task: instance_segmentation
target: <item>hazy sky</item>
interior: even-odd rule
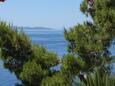
[[[82,0],[6,0],[6,2],[0,4],[0,16],[1,20],[7,21],[13,24],[13,25],[24,26],[38,26],[49,27],[53,28],[60,29],[64,27],[69,27],[77,24],[82,22],[87,18],[81,13],[80,12],[79,7]]]

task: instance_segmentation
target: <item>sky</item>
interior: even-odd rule
[[[4,21],[6,21],[14,25],[15,26],[22,26],[37,27],[46,27],[58,29],[61,29],[65,27],[68,28],[73,26],[79,23],[81,23],[85,20],[87,19],[86,16],[81,13],[79,8],[82,0],[6,0],[6,2],[4,3],[0,3],[0,19]]]

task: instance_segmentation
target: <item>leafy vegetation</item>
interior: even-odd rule
[[[115,38],[115,1],[113,0],[94,0],[94,3],[92,7],[89,12],[88,5],[88,3],[84,0],[83,1],[80,6],[80,10],[85,14],[92,17],[93,22],[87,21],[83,23],[85,24],[79,24],[69,29],[64,31],[64,36],[68,43],[68,54],[63,57],[61,61],[58,60],[58,56],[55,53],[47,51],[46,49],[38,45],[32,44],[30,39],[23,33],[20,33],[15,29],[9,25],[8,25],[4,22],[0,22],[0,48],[1,59],[3,60],[5,68],[9,69],[12,73],[13,72],[22,83],[21,84],[17,84],[17,86],[72,86],[75,80],[75,77],[78,76],[81,81],[81,86],[114,86],[115,84],[115,80],[110,77],[111,68],[110,64],[114,58],[109,50],[109,49],[113,43]],[[57,65],[61,66],[59,71],[52,70],[52,67],[58,66]],[[100,71],[95,71],[95,67],[100,69]],[[87,77],[83,76],[87,74]]]
[[[113,4],[114,4],[114,1],[112,0],[101,0],[103,1],[98,0],[94,0],[94,3],[92,9],[95,9],[95,11],[87,11],[87,4],[85,0],[84,0],[82,4],[81,5],[81,10],[84,14],[85,13],[87,12],[89,16],[91,16],[93,20],[93,22],[87,21],[83,23],[85,24],[79,24],[76,26],[75,26],[69,30],[65,30],[64,35],[65,33],[65,38],[68,42],[68,52],[72,54],[76,57],[78,57],[82,59],[83,62],[84,60],[86,72],[88,70],[94,70],[92,69],[96,66],[104,65],[105,64],[112,59],[111,54],[109,50],[109,49],[111,45],[114,40],[115,34],[114,32],[115,28],[115,20],[114,22],[115,16],[115,8]]]
[[[115,86],[115,78],[111,77],[106,73],[101,72],[103,71],[97,70],[95,72],[90,74],[91,75],[88,75],[85,83],[83,82],[82,81],[80,86]]]
[[[14,29],[9,25],[8,25],[4,22],[0,22],[0,41],[1,39],[0,45],[2,57],[0,58],[3,60],[5,68],[7,68],[17,76],[17,78],[21,80],[23,85],[30,86],[40,86],[41,83],[44,78],[48,77],[52,77],[53,73],[54,74],[53,70],[51,70],[51,67],[53,67],[57,65],[58,63],[58,58],[56,54],[48,51],[44,48],[37,45],[32,44],[30,40],[24,33],[20,33]]]
[[[64,34],[66,41],[67,39],[68,45],[68,52],[73,55],[72,57],[74,58],[67,61],[66,62],[66,67],[70,67],[65,70],[66,71],[71,71],[70,76],[73,75],[73,77],[71,77],[71,81],[77,75],[81,80],[85,82],[85,78],[84,75],[93,72],[96,67],[100,68],[101,70],[105,70],[105,72],[110,73],[111,71],[111,65],[110,67],[111,62],[114,58],[114,56],[112,56],[110,51],[109,49],[113,43],[114,42],[115,34],[115,20],[114,22],[115,16],[115,1],[113,0],[93,0],[93,6],[92,6],[89,11],[87,0],[83,0],[83,1],[80,6],[80,10],[87,16],[90,16],[92,19],[92,21],[85,21],[84,24],[79,24],[73,27],[68,30],[65,29]],[[67,62],[69,62],[73,61],[73,59],[77,59],[75,58],[79,58],[81,62],[80,64],[83,64],[81,68],[79,65],[79,62],[76,61],[77,65],[75,66],[72,65]],[[79,70],[79,72],[75,73],[74,72],[74,71]],[[66,59],[64,60],[68,59],[68,58],[69,57],[65,57]],[[93,82],[92,85],[90,86],[93,86]],[[74,63],[76,63],[75,62],[71,62]],[[99,86],[101,85],[96,85]],[[81,76],[82,74],[82,78]],[[87,84],[85,85],[87,86]],[[109,86],[108,84],[107,86]],[[73,71],[72,70],[73,68]]]

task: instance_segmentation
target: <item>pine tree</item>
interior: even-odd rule
[[[114,60],[114,56],[111,56],[111,51],[110,53],[109,49],[113,43],[115,38],[115,0],[93,0],[93,4],[90,8],[88,7],[89,3],[88,4],[86,0],[83,0],[82,4],[80,6],[80,10],[86,15],[91,17],[93,21],[94,22],[88,21],[84,22],[84,24],[79,24],[75,26],[64,32],[65,38],[68,42],[68,54],[63,57],[61,63],[61,67],[60,71],[55,71],[50,69],[60,63],[56,62],[58,61],[58,56],[54,53],[47,51],[45,48],[32,44],[30,40],[24,33],[20,33],[15,30],[9,25],[3,22],[0,22],[0,53],[2,57],[0,58],[3,60],[5,68],[9,69],[12,72],[16,75],[18,79],[22,81],[21,85],[17,84],[17,86],[52,86],[56,85],[65,86],[71,86],[74,82],[75,77],[78,76],[83,82],[84,84],[85,77],[81,75],[83,75],[91,72],[97,67],[103,72],[108,72],[106,73],[110,72],[108,71],[110,67],[108,65],[113,58]]]
[[[4,22],[0,22],[0,54],[2,60],[4,64],[4,67],[8,69],[13,73],[14,73],[19,80],[21,80],[22,84],[21,85],[17,84],[17,86],[40,86],[42,82],[42,80],[48,77],[50,78],[51,77],[55,74],[55,71],[50,68],[53,67],[57,65],[58,58],[56,54],[52,52],[47,51],[46,49],[38,45],[32,44],[31,40],[23,33],[19,33],[16,29],[17,28],[12,27]]]
[[[68,52],[73,55],[74,58],[78,58],[81,59],[82,63],[84,63],[84,66],[77,68],[78,70],[79,68],[79,72],[77,71],[75,72],[79,75],[81,73],[87,73],[93,71],[95,67],[98,67],[107,71],[108,73],[111,67],[104,64],[110,64],[107,62],[110,62],[113,58],[114,60],[114,56],[111,56],[111,51],[110,53],[109,49],[113,43],[115,38],[115,0],[93,0],[93,4],[91,8],[89,10],[87,0],[83,0],[83,1],[80,6],[81,13],[82,11],[86,16],[90,16],[92,18],[93,22],[89,21],[85,21],[84,24],[79,24],[73,27],[68,30],[65,29],[64,36],[65,34],[65,38],[68,42]],[[73,65],[71,65],[67,64],[70,69],[74,68]],[[67,56],[63,59],[68,59]],[[78,65],[80,65],[79,62]],[[67,61],[70,62],[72,61]],[[69,74],[71,74],[72,72]],[[66,63],[66,60],[65,61]],[[66,67],[65,68],[66,70]]]

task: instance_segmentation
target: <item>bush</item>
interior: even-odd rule
[[[81,85],[79,86],[115,86],[115,79],[107,74],[108,73],[101,72],[98,70],[95,71],[95,72],[87,76],[87,78],[85,82],[81,82]]]

